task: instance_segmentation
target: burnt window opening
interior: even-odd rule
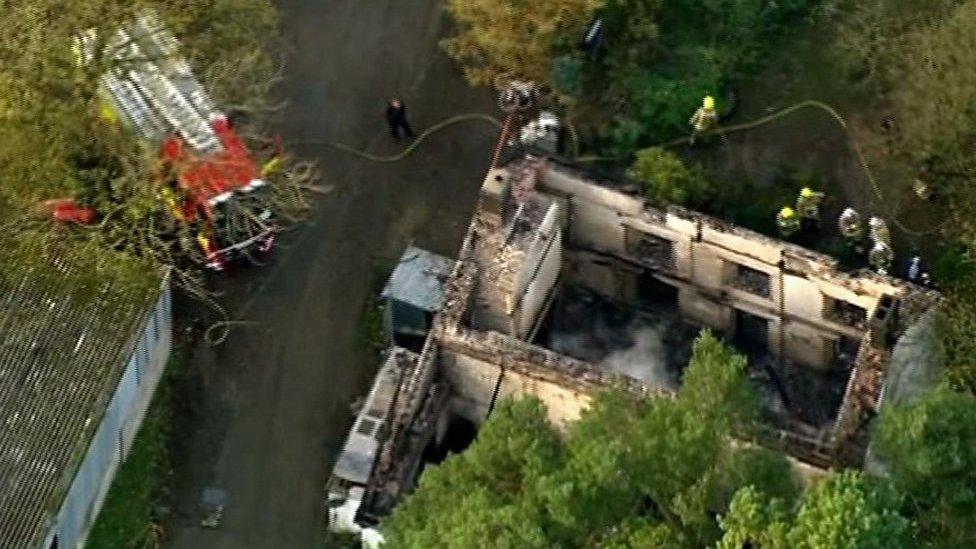
[[[672,241],[652,234],[645,233],[626,227],[625,231],[626,252],[637,261],[654,269],[668,271],[673,271],[675,266],[674,246]]]
[[[824,319],[835,322],[861,330],[866,329],[867,311],[863,308],[843,300],[836,299],[825,297]]]
[[[770,276],[764,272],[739,264],[735,264],[735,271],[734,271],[731,285],[736,288],[764,298],[769,298],[771,294],[771,289]]]

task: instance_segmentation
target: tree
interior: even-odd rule
[[[727,85],[752,71],[772,52],[772,39],[781,34],[816,2],[809,0],[783,0],[776,2],[761,0],[609,0],[600,15],[605,20],[608,47],[602,58],[590,64],[581,100],[590,109],[594,126],[613,155],[627,157],[642,146],[667,140],[690,130],[687,120],[706,95],[721,96]]]
[[[943,230],[949,255],[960,255],[953,249],[962,245],[967,258],[976,257],[976,194],[972,193],[971,182],[976,176],[976,161],[971,153],[976,144],[976,112],[972,107],[976,98],[976,79],[971,68],[976,61],[976,39],[971,31],[976,23],[976,0],[873,0],[862,2],[853,0],[840,4],[845,16],[841,23],[840,46],[873,92],[884,96],[891,104],[899,125],[894,142],[896,157],[905,160],[936,192],[936,199],[945,210]],[[947,376],[957,389],[976,392],[976,346],[976,310],[973,306],[976,287],[968,274],[955,280],[941,279],[946,298],[939,329],[946,350]]]
[[[675,204],[683,205],[703,201],[709,192],[709,183],[699,171],[688,168],[676,154],[658,147],[652,147],[638,151],[635,161],[628,171],[626,176],[644,184],[644,195],[653,203],[658,205]]]
[[[922,539],[936,540],[943,546],[968,547],[976,543],[976,397],[939,388],[912,405],[884,410],[874,441],[878,457],[885,463],[896,486],[907,495],[919,526]]]
[[[720,521],[725,534],[717,547],[724,549],[738,549],[745,546],[757,546],[770,549],[789,548],[831,549],[835,548],[884,549],[910,546],[910,522],[898,512],[900,503],[896,492],[882,481],[876,481],[855,470],[828,475],[806,491],[794,514],[782,501],[767,498],[751,487],[740,490],[733,499],[728,512]]]
[[[532,2],[521,0],[449,0],[447,7],[458,27],[458,35],[443,41],[443,47],[450,56],[462,64],[467,78],[472,85],[491,85],[497,76],[504,75],[529,80],[541,85],[551,84],[553,61],[559,50],[574,47],[581,38],[585,25],[595,11],[603,5],[603,0],[540,0]]]
[[[733,432],[748,430],[759,406],[745,376],[746,361],[707,332],[699,336],[678,397],[644,400],[614,390],[600,395],[562,440],[554,433],[539,402],[533,399],[504,403],[482,429],[472,447],[424,475],[416,492],[407,498],[384,527],[396,547],[469,547],[487,538],[497,547],[698,547],[712,543],[721,535],[714,514],[725,510],[734,492],[748,485],[771,497],[792,502],[795,490],[786,460],[779,454],[741,444],[728,444]]]
[[[384,532],[392,546],[420,548],[481,546],[489,539],[495,547],[546,547],[538,513],[527,496],[539,478],[550,470],[559,470],[562,457],[562,445],[548,421],[542,403],[533,398],[517,401],[508,401],[499,406],[480,431],[477,441],[464,453],[449,458],[441,465],[426,469],[416,492],[397,508],[392,518],[384,526]]]
[[[894,72],[912,50],[910,43],[912,34],[924,26],[938,22],[950,15],[953,9],[960,4],[961,0],[840,0],[833,5],[833,11],[840,15],[837,21],[838,37],[834,44],[848,66],[854,81],[884,88],[893,84]]]
[[[91,0],[27,0],[7,6],[0,17],[7,32],[0,39],[0,83],[5,91],[0,106],[0,195],[15,206],[6,211],[10,230],[51,230],[47,223],[30,216],[44,199],[69,197],[97,209],[103,217],[93,230],[62,231],[61,238],[95,242],[105,249],[118,250],[173,267],[175,283],[199,292],[203,285],[198,273],[204,259],[186,226],[170,227],[168,208],[159,197],[156,150],[119,125],[100,115],[106,102],[101,94],[101,76],[108,70],[125,68],[134,61],[116,59],[117,46],[108,40],[137,13],[151,6],[181,41],[181,51],[218,104],[228,111],[248,113],[245,123],[237,127],[254,151],[262,146],[261,130],[273,110],[270,93],[275,80],[271,52],[277,47],[276,12],[269,0]],[[280,174],[269,177],[272,207],[284,221],[300,216],[307,204],[298,187],[314,174],[303,165],[288,161]],[[76,36],[90,28],[95,36],[92,61],[80,64],[74,48]]]
[[[976,210],[976,198],[971,190],[971,182],[976,175],[976,163],[971,152],[976,145],[976,115],[972,107],[976,98],[976,81],[970,68],[976,61],[976,40],[971,32],[976,22],[976,0],[945,0],[936,3],[930,19],[910,29],[901,40],[904,44],[898,57],[890,61],[888,84],[899,112],[899,123],[903,125],[898,144],[899,151],[914,163],[921,176],[933,186],[948,212],[944,229],[950,243],[961,242],[971,258],[976,250],[976,225],[973,221]],[[976,365],[973,358],[973,343],[976,339],[976,311],[972,305],[976,289],[971,276],[946,283],[947,298],[941,325],[948,365],[947,374],[957,388],[976,392]]]

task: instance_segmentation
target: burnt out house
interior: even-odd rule
[[[844,271],[836,259],[676,206],[663,211],[649,207],[631,185],[598,177],[554,158],[526,156],[487,173],[478,207],[455,263],[443,286],[440,305],[420,353],[392,350],[383,379],[396,379],[397,389],[377,407],[383,428],[368,461],[369,477],[346,475],[337,467],[329,486],[331,506],[352,509],[350,520],[368,525],[389,511],[403,492],[414,486],[430,448],[442,447],[459,429],[468,433],[484,422],[500,399],[533,395],[545,402],[551,421],[559,427],[578,418],[596,391],[615,385],[649,398],[665,397],[677,389],[695,337],[704,327],[720,335],[750,359],[750,377],[762,396],[766,413],[765,444],[784,451],[800,471],[812,472],[835,465],[861,466],[868,447],[867,427],[883,405],[890,384],[887,376],[892,355],[917,355],[923,340],[902,336],[912,327],[931,322],[937,293],[870,271]],[[355,448],[350,441],[338,463],[349,463]],[[350,490],[355,490],[356,503],[349,508]]]

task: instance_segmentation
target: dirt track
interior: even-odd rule
[[[371,285],[375,265],[393,262],[410,240],[439,253],[454,255],[472,209],[498,131],[486,124],[472,123],[452,127],[434,136],[409,158],[397,164],[375,164],[315,145],[296,149],[320,161],[326,184],[335,188],[318,206],[313,221],[286,236],[267,267],[232,274],[220,283],[232,316],[260,322],[257,326],[237,328],[219,349],[196,349],[188,386],[197,397],[188,405],[196,411],[192,430],[186,434],[186,452],[177,469],[172,544],[178,547],[321,547],[323,484],[351,421],[349,403],[367,388],[377,364],[358,344],[358,322]],[[448,27],[437,0],[281,0],[285,31],[291,47],[282,94],[292,102],[281,125],[286,142],[313,140],[339,141],[383,155],[399,150],[387,133],[381,113],[386,99],[397,94],[408,104],[413,125],[419,130],[449,116],[465,112],[494,113],[490,95],[469,89],[452,63],[436,48]],[[198,502],[207,486],[226,492],[224,521],[218,530],[200,530]]]

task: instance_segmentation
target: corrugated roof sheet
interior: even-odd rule
[[[98,426],[159,293],[164,276],[159,271],[125,257],[86,245],[70,246],[37,240],[27,243],[0,242],[0,547],[30,547],[41,543]]]
[[[403,302],[433,313],[439,309],[443,298],[443,283],[449,276],[455,262],[450,259],[416,247],[411,246],[406,249],[382,293],[382,297]]]

